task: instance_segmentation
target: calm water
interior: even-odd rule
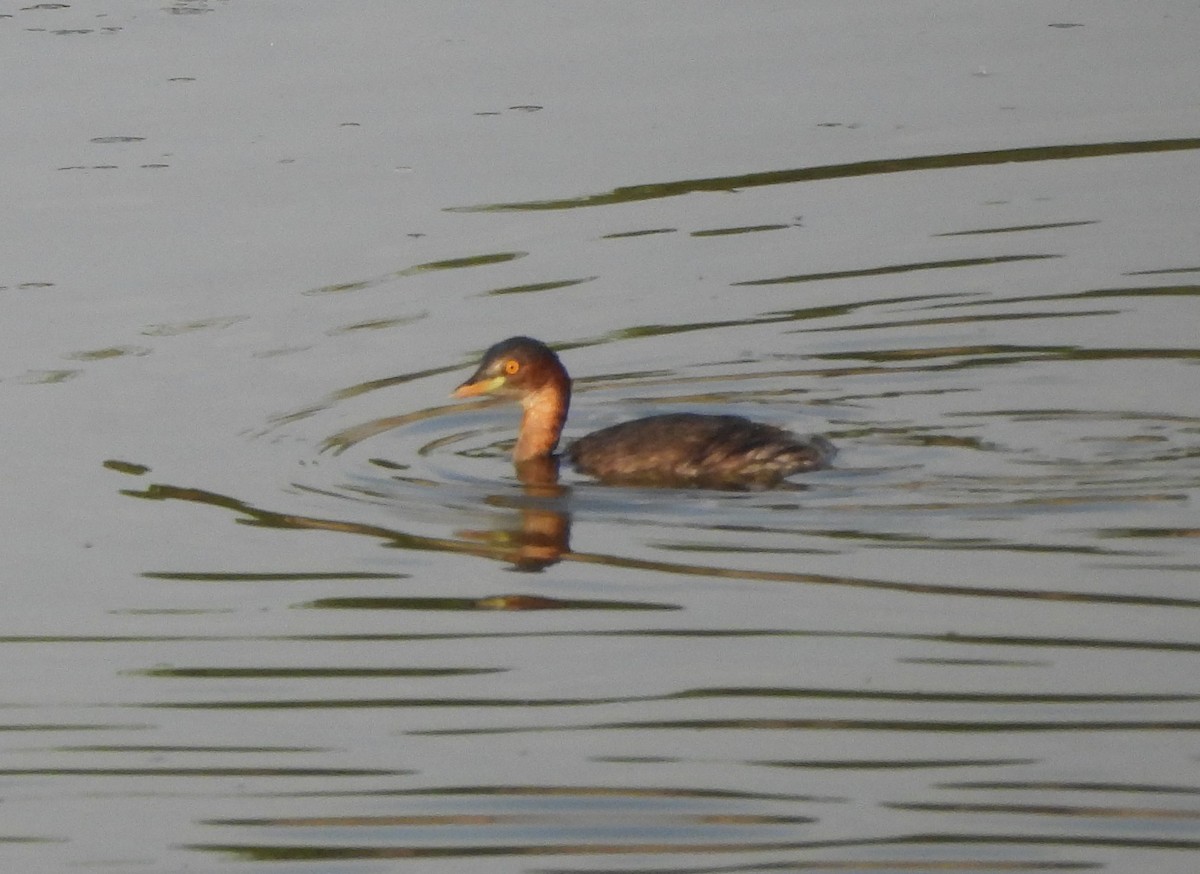
[[[108,2],[0,8],[7,148],[0,291],[8,316],[0,368],[7,447],[0,766],[0,853],[12,870],[681,872],[822,871],[1195,871],[1200,838],[1199,342],[1199,10],[1188,2],[1000,4],[456,5]],[[509,405],[448,399],[485,347],[516,332],[553,342],[577,380],[567,438],[650,411],[735,412],[835,441],[836,466],[766,492],[612,489],[566,472],[556,486],[521,485],[507,458],[519,413]]]

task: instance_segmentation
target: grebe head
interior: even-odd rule
[[[539,341],[528,337],[518,336],[501,341],[488,349],[474,374],[453,392],[454,397],[462,398],[487,395],[524,399],[550,388],[561,393],[565,388],[569,398],[570,381],[563,366],[554,351]]]

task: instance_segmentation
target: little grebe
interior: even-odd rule
[[[736,416],[684,413],[652,416],[604,428],[572,442],[565,454],[577,469],[602,481],[631,484],[728,488],[767,487],[790,475],[825,467],[835,454],[834,446],[820,436],[802,438],[789,431]],[[476,372],[452,393],[460,399],[485,394],[519,399],[524,411],[512,459],[518,465],[552,457],[566,420],[571,394],[571,379],[555,352],[536,339],[519,336],[499,342],[487,350]]]

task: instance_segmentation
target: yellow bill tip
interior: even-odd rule
[[[489,379],[484,379],[474,382],[466,382],[455,389],[451,396],[457,398],[465,398],[488,394],[496,391],[504,385],[506,379],[502,376],[497,376]]]

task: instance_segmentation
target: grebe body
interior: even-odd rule
[[[819,436],[801,437],[781,428],[737,416],[679,413],[651,416],[611,426],[579,438],[567,447],[565,455],[577,470],[604,482],[640,485],[734,488],[768,487],[793,474],[827,467],[836,451],[829,441]],[[453,393],[457,398],[485,395],[512,397],[520,402],[524,411],[513,458],[517,465],[554,455],[570,405],[571,380],[556,353],[540,341],[527,337],[513,337],[489,347],[475,373]]]

